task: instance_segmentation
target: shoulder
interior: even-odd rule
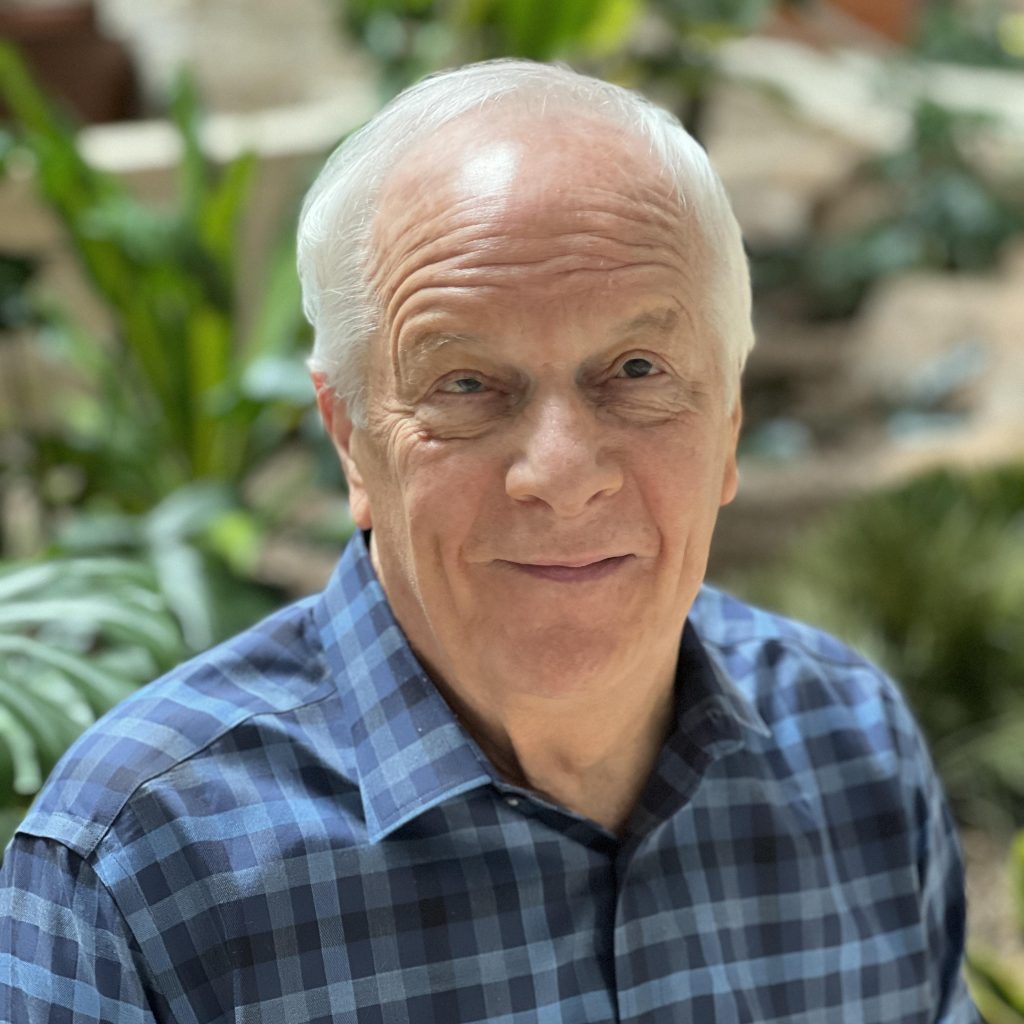
[[[927,990],[935,1019],[974,1019],[959,976],[964,937],[963,865],[955,825],[923,737],[897,686],[879,667],[823,631],[749,605],[707,586],[696,602],[690,619],[709,657],[754,709],[765,728],[739,754],[731,775],[723,758],[720,785],[709,789],[705,799],[714,809],[745,804],[743,833],[755,850],[761,840],[769,850],[801,858],[796,878],[802,899],[834,908],[846,948],[868,951],[871,957],[891,958],[896,948],[901,964],[913,964]],[[780,827],[788,837],[788,846],[778,841]]]
[[[756,710],[781,749],[792,750],[799,745],[812,761],[856,759],[868,753],[876,766],[886,765],[890,771],[899,772],[898,760],[909,758],[929,773],[928,759],[916,722],[895,682],[880,668],[836,638],[819,629],[748,604],[711,586],[703,587],[690,617],[707,651]]]
[[[765,728],[751,747],[747,767],[763,781],[770,778],[791,807],[800,807],[833,847],[841,876],[855,878],[869,856],[881,872],[901,863],[924,877],[928,858],[954,890],[959,869],[959,850],[948,806],[923,735],[900,690],[884,671],[824,631],[748,605],[712,588],[705,588],[695,606],[693,622],[708,654],[755,712]]]
[[[785,650],[800,653],[815,662],[843,665],[866,664],[863,658],[842,642],[822,630],[747,603],[713,586],[703,585],[692,608],[691,617],[704,643],[733,652],[743,650],[750,656],[761,650],[768,656]]]
[[[307,599],[281,610],[238,636],[196,657],[127,698],[85,732],[58,763],[18,831],[59,842],[85,857],[89,855],[136,793],[230,738],[248,723],[283,716],[337,692],[327,672],[311,612],[314,599]]]

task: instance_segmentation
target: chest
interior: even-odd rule
[[[873,804],[871,815],[822,818],[821,810],[795,795],[787,802],[708,781],[697,798],[632,849],[617,849],[520,801],[512,808],[486,790],[454,806],[441,806],[378,844],[338,847],[328,835],[294,833],[279,855],[215,877],[153,910],[146,959],[167,967],[154,978],[176,1021],[395,1024],[660,1022],[694,1021],[737,1024],[767,1021],[913,1024],[928,1019],[927,962],[912,844],[897,814]]]

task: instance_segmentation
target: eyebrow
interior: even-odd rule
[[[613,333],[617,336],[648,332],[664,335],[670,334],[678,326],[679,314],[674,308],[666,307],[661,309],[646,311],[620,323]],[[407,352],[418,357],[427,355],[449,344],[457,343],[468,344],[479,343],[481,339],[477,335],[448,331],[428,331],[415,337]]]
[[[617,325],[612,333],[617,339],[633,334],[654,334],[664,337],[673,333],[679,324],[679,311],[669,306],[657,309],[650,309],[629,318]],[[481,339],[479,335],[465,334],[458,331],[425,331],[414,336],[412,343],[406,351],[407,356],[416,359],[426,358],[446,345],[458,344],[471,345],[480,343]]]
[[[643,332],[650,332],[664,335],[670,333],[677,327],[679,320],[679,315],[677,311],[669,306],[658,310],[647,311],[631,318],[619,324],[616,332],[621,335]]]
[[[479,342],[479,337],[474,335],[449,331],[428,331],[422,334],[415,335],[412,342],[407,349],[407,355],[418,357],[427,355],[449,344],[457,343],[470,344]]]

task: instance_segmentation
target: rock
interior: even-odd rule
[[[888,411],[894,471],[900,472],[942,460],[972,464],[1024,457],[1024,245],[1008,252],[999,272],[989,277],[927,273],[904,274],[880,285],[870,298],[851,337],[850,386],[862,396],[878,396]],[[908,429],[916,417],[917,429]]]

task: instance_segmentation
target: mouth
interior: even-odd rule
[[[539,579],[565,583],[587,582],[602,579],[619,571],[629,562],[633,560],[634,555],[621,555],[580,562],[527,563],[499,560],[498,564],[508,567],[514,571]]]

